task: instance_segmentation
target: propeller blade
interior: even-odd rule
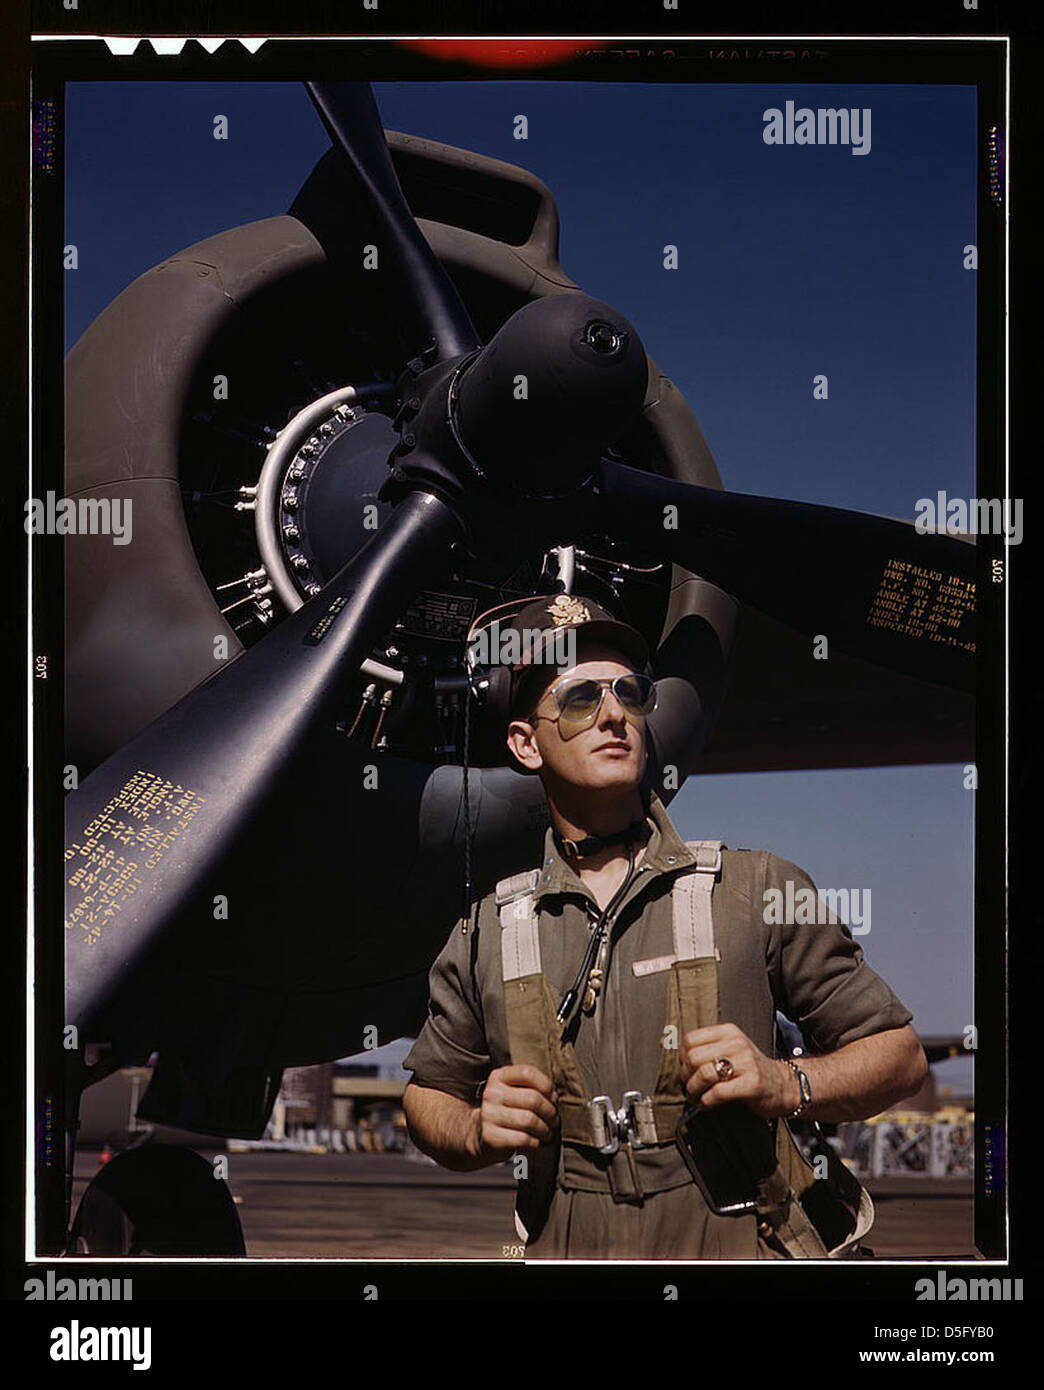
[[[305,86],[335,146],[343,153],[366,206],[371,210],[387,243],[379,247],[381,270],[391,271],[391,280],[405,299],[409,316],[419,324],[426,339],[435,339],[437,362],[472,352],[482,345],[457,290],[420,231],[405,200],[389,154],[379,113],[369,84],[360,82],[305,82]]]
[[[451,510],[431,493],[416,491],[405,496],[383,526],[326,587],[258,643],[180,701],[96,769],[66,800],[67,1018],[83,1029],[191,901],[211,870],[219,865],[274,788],[310,732],[332,712],[343,685],[413,596],[442,569],[462,527]]]
[[[597,526],[681,565],[779,621],[813,637],[824,636],[843,651],[921,679],[969,691],[974,689],[976,547],[953,536],[917,532],[912,525],[863,513],[682,484],[605,459],[597,486],[602,506]]]

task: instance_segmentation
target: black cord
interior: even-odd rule
[[[598,948],[601,944],[606,923],[614,909],[625,893],[631,881],[635,865],[635,848],[633,840],[628,846],[628,870],[620,886],[598,918],[596,926],[592,930],[589,942],[581,965],[573,984],[561,1001],[555,1017],[558,1022],[567,1024],[590,974]]]
[[[469,788],[470,719],[472,694],[471,687],[471,678],[469,673],[466,680],[464,696],[463,769],[463,797],[465,842],[464,847],[465,871],[462,919],[462,934],[466,934],[471,905],[471,889],[472,855]]]

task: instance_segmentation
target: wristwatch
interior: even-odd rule
[[[811,1104],[813,1099],[810,1085],[806,1073],[802,1070],[790,1059],[783,1059],[788,1067],[793,1071],[798,1080],[801,1100],[798,1107],[787,1115],[788,1119],[797,1117]]]

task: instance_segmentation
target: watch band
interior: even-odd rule
[[[798,1117],[811,1104],[813,1099],[810,1085],[806,1073],[798,1067],[796,1063],[789,1059],[783,1059],[788,1067],[792,1070],[798,1080],[801,1100],[797,1108],[787,1114],[788,1119]]]

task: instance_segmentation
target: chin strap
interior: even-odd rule
[[[647,839],[650,833],[650,828],[646,819],[642,818],[634,821],[622,830],[601,835],[592,835],[578,841],[563,838],[557,830],[553,830],[554,841],[560,852],[574,858],[587,857],[606,847],[616,844],[628,843]]]

